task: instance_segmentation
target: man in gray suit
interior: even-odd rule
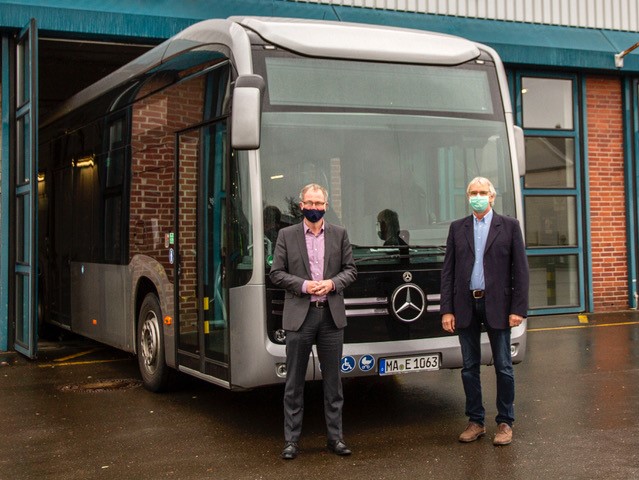
[[[301,223],[284,228],[278,234],[270,275],[273,284],[286,290],[283,315],[283,327],[286,331],[287,374],[284,396],[284,417],[285,447],[281,455],[285,459],[295,459],[299,452],[298,443],[302,428],[305,378],[312,345],[316,344],[323,378],[324,408],[329,450],[339,455],[350,455],[351,451],[344,443],[342,433],[342,417],[343,397],[340,370],[343,342],[343,330],[346,325],[346,320],[343,290],[356,279],[356,269],[349,240],[346,231],[343,227],[327,223],[323,219],[328,203],[328,196],[325,188],[316,184],[309,184],[303,188],[300,194],[300,206],[305,218]]]

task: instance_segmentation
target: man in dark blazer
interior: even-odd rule
[[[285,446],[281,456],[285,459],[295,459],[299,452],[298,442],[301,434],[304,406],[304,388],[309,356],[314,342],[317,346],[323,382],[324,408],[329,450],[339,455],[350,455],[351,451],[343,441],[342,428],[342,416],[343,398],[340,370],[343,342],[343,330],[346,325],[345,305],[342,291],[356,279],[356,270],[348,237],[345,228],[324,221],[323,217],[327,207],[328,197],[326,189],[316,184],[309,184],[303,188],[300,194],[300,206],[305,218],[301,223],[284,228],[278,234],[270,275],[273,284],[286,290],[283,314],[283,327],[286,332],[287,375],[284,396],[284,421]]]
[[[449,333],[458,332],[463,358],[462,378],[466,399],[466,414],[469,418],[468,426],[458,439],[462,442],[471,442],[486,434],[484,423],[485,412],[483,408],[480,374],[481,353],[480,342],[481,326],[486,329],[490,341],[497,382],[497,432],[492,443],[496,445],[506,445],[512,442],[512,427],[514,420],[514,400],[515,388],[510,345],[510,328],[520,326],[527,314],[529,278],[528,265],[523,238],[519,222],[513,218],[497,214],[492,208],[496,194],[494,187],[487,178],[477,177],[468,184],[467,195],[473,214],[453,222],[450,226],[441,278],[441,302],[442,328]]]

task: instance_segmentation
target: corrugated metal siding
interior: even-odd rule
[[[554,25],[627,31],[639,31],[639,8],[637,0],[288,0],[298,2],[328,4],[339,6],[356,7],[466,17]]]

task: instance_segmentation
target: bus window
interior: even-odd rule
[[[202,269],[203,285],[203,304],[205,348],[207,357],[227,363],[229,350],[227,304],[227,289],[223,282],[224,265],[223,260],[226,217],[225,199],[227,187],[223,167],[226,161],[227,135],[226,122],[220,122],[204,129],[205,144],[202,169],[204,178],[201,183],[203,188],[201,193],[203,218],[201,235],[204,241]]]
[[[104,226],[104,260],[108,262],[119,263],[123,262],[123,240],[122,236],[123,224],[122,197],[124,189],[124,176],[126,156],[125,129],[125,116],[119,116],[108,123],[106,127],[108,151],[104,160],[105,177],[102,195],[104,212],[103,216]]]

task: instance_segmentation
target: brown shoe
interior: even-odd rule
[[[508,424],[504,423],[500,423],[497,428],[497,432],[494,437],[493,444],[497,446],[509,445],[512,441],[512,434],[513,436],[512,428]]]
[[[466,428],[459,437],[459,441],[466,443],[471,442],[476,440],[482,436],[485,435],[486,431],[485,426],[481,425],[474,422],[469,422]]]

